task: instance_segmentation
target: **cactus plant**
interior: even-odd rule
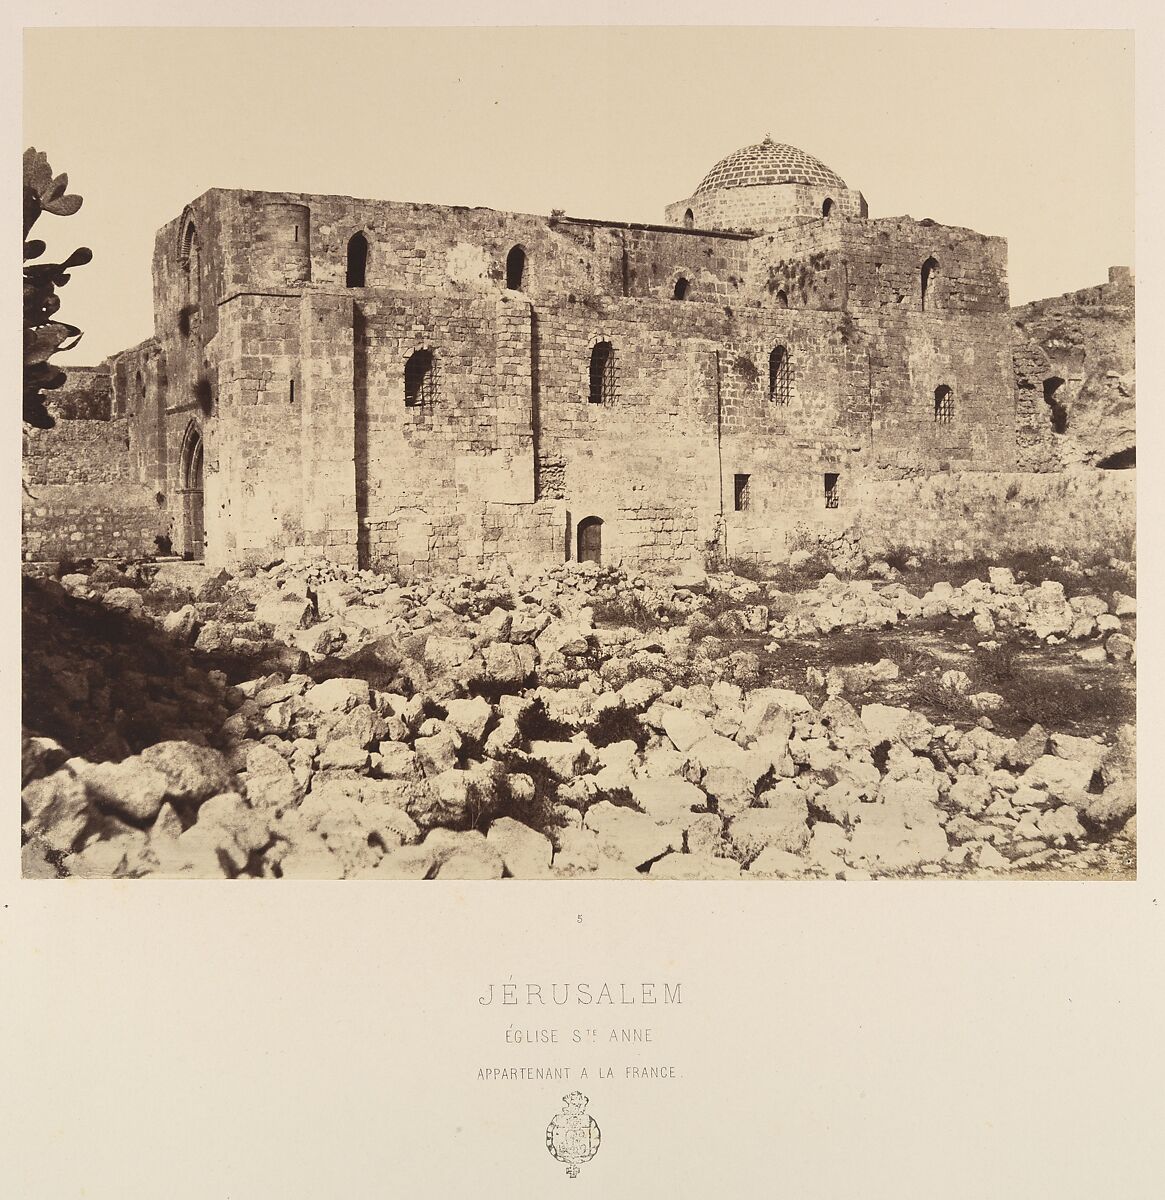
[[[47,410],[45,392],[58,388],[65,382],[65,372],[49,361],[54,354],[74,348],[83,334],[77,327],[54,319],[61,303],[56,290],[69,281],[71,269],[89,263],[93,257],[90,249],[81,246],[60,263],[30,263],[48,250],[44,241],[29,238],[30,231],[43,212],[67,217],[80,209],[82,197],[67,192],[68,175],[54,175],[45,154],[31,147],[25,151],[23,161],[24,266],[23,271],[24,327],[24,382],[23,415],[25,423],[37,428],[51,428],[55,421]]]

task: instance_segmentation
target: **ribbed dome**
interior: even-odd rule
[[[795,183],[841,188],[847,185],[838,175],[814,157],[795,147],[773,141],[767,136],[763,142],[741,148],[718,162],[704,178],[696,190],[695,195],[726,188]]]

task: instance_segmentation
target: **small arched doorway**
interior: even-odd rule
[[[594,515],[586,518],[579,522],[577,532],[577,561],[601,564],[602,558],[602,520]]]
[[[182,505],[182,535],[181,552],[184,559],[201,559],[204,555],[204,518],[203,495],[204,459],[202,438],[197,429],[191,425],[184,441],[180,469]]]

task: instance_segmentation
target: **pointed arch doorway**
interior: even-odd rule
[[[202,437],[197,428],[191,424],[184,439],[180,464],[180,494],[182,498],[182,529],[181,554],[184,559],[202,559],[204,555],[204,496],[203,492],[204,458]]]

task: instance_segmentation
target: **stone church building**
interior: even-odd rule
[[[96,369],[77,369],[61,402],[83,417],[107,404],[105,431],[80,430],[94,421],[64,421],[31,452],[42,488],[27,525],[44,558],[57,542],[91,554],[172,552],[230,567],[298,553],[410,574],[594,559],[645,567],[701,563],[709,556],[784,559],[794,542],[887,518],[886,500],[904,481],[943,473],[1031,471],[1031,446],[1056,435],[1040,414],[1020,438],[1004,239],[909,217],[870,218],[864,196],[810,154],[766,138],[717,162],[689,196],[667,206],[660,225],[330,196],[210,189],[157,234],[153,264],[155,334]],[[114,479],[92,477],[93,438],[118,450]]]

